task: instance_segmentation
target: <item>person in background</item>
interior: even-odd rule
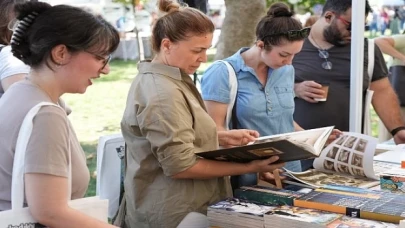
[[[319,18],[319,16],[317,15],[311,15],[306,21],[304,25],[304,27],[311,27]]]
[[[394,12],[394,14],[389,24],[391,32],[391,35],[395,35],[400,33],[400,24],[401,22],[399,12],[398,14],[399,10],[397,7]]]
[[[211,45],[214,30],[214,26],[210,19],[199,10],[189,7],[182,7],[177,2],[168,0],[159,0],[157,5],[162,14],[153,28],[151,41],[155,56],[151,62],[142,62],[138,65],[139,73],[135,78],[129,91],[126,106],[121,123],[121,128],[127,147],[124,203],[121,203],[120,214],[124,227],[176,227],[191,212],[206,214],[208,206],[231,195],[228,176],[254,172],[269,172],[281,167],[284,163],[272,164],[279,158],[275,156],[265,160],[255,161],[246,164],[202,159],[195,154],[199,152],[215,150],[220,146],[228,146],[243,145],[254,140],[260,135],[255,131],[246,129],[227,131],[217,131],[215,123],[207,113],[203,100],[189,75],[195,72],[200,64],[207,61],[206,51]]]
[[[28,75],[30,68],[17,58],[12,55],[11,50],[10,41],[12,33],[11,28],[9,28],[10,21],[11,23],[15,17],[13,9],[15,4],[18,2],[23,2],[25,1],[9,0],[0,0],[0,99],[5,91],[14,83],[25,78]]]
[[[404,79],[405,71],[405,35],[401,34],[399,35],[379,37],[375,39],[375,42],[381,50],[384,53],[391,56],[390,60],[388,61],[389,75],[389,80],[395,91],[398,96],[401,107],[402,120],[405,118],[405,94],[404,90],[405,84],[405,77]],[[384,125],[380,122],[379,129],[379,137],[380,141],[386,141],[392,137],[387,130]]]
[[[380,14],[380,24],[379,28],[380,28],[381,35],[385,35],[385,32],[389,24],[389,20],[388,9],[384,7],[382,9],[381,7]]]
[[[340,130],[349,131],[350,81],[351,39],[352,0],[326,0],[321,17],[312,27],[309,37],[305,41],[301,52],[294,57],[293,64],[295,71],[295,106],[294,119],[302,127],[308,129],[333,125]],[[387,77],[388,73],[383,56],[379,48],[375,46],[373,75],[368,75],[367,70],[368,62],[367,41],[365,41],[365,58],[363,80],[363,97],[369,86],[369,77],[372,77],[370,87],[374,92],[372,100],[372,105],[384,124],[391,132],[396,143],[405,143],[405,125],[401,115],[397,97]],[[329,82],[329,90],[326,101],[322,102],[316,101],[316,98],[320,98],[325,95],[319,82]],[[366,15],[372,10],[366,0]]]
[[[256,27],[256,41],[254,46],[242,48],[232,56],[225,59],[232,66],[235,71],[238,84],[235,103],[233,107],[235,115],[231,115],[236,126],[230,126],[234,129],[251,129],[256,130],[263,136],[285,133],[302,130],[302,128],[293,121],[294,103],[294,69],[291,65],[293,57],[301,50],[304,40],[308,35],[311,28],[303,28],[301,22],[293,18],[293,14],[285,3],[275,3],[269,9],[266,16],[262,18]],[[228,107],[231,101],[230,92],[229,73],[225,64],[221,62],[215,62],[204,73],[201,84],[202,96],[206,104],[208,113],[214,121],[218,130],[224,130],[228,127],[226,121]],[[235,190],[240,186],[257,184],[257,172],[246,175],[231,177],[232,186]],[[293,171],[302,171],[299,160],[287,163],[286,168]],[[273,179],[273,175],[269,173],[261,173],[259,178],[269,181]]]
[[[11,52],[32,69],[26,80],[20,80],[10,87],[0,100],[0,210],[9,210],[11,206],[11,187],[14,156],[18,134],[24,118],[30,109],[41,102],[50,102],[57,105],[59,98],[66,93],[84,93],[93,80],[109,72],[109,66],[110,54],[117,48],[119,41],[119,35],[112,25],[79,8],[63,5],[52,6],[42,2],[29,2],[14,6],[17,19],[11,41]],[[47,227],[114,227],[90,217],[68,206],[68,199],[82,198],[87,190],[89,179],[89,171],[87,167],[85,155],[64,110],[54,106],[46,106],[41,108],[33,120],[32,127],[32,133],[26,149],[25,170],[24,178],[25,184],[25,198],[31,214],[35,220]],[[71,178],[69,182],[69,163],[71,163]],[[72,191],[68,197],[69,187]]]

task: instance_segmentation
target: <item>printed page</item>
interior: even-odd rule
[[[387,162],[378,161],[374,160],[374,172],[376,176],[380,176],[380,174],[386,172],[388,170],[394,169],[401,168],[400,164],[393,163]]]
[[[322,187],[326,185],[338,185],[355,187],[364,188],[369,188],[378,185],[380,181],[371,180],[364,177],[357,177],[336,173],[327,173],[313,169],[302,172],[292,172],[286,169],[285,175],[301,182],[310,187],[317,188]],[[290,181],[282,181],[288,184],[295,184]]]
[[[297,146],[301,146],[305,149],[312,148],[310,151],[320,152],[320,148],[313,148],[316,147],[320,147],[316,144],[323,145],[321,141],[326,142],[327,138],[332,131],[334,127],[325,127],[323,128],[319,128],[302,131],[300,131],[289,133],[281,134],[270,136],[266,136],[258,138],[254,143],[253,141],[254,144],[258,143],[262,143],[282,140],[285,139],[295,143]]]
[[[330,144],[322,151],[320,156],[316,158],[313,165],[315,169],[325,172],[332,173],[336,172],[351,176],[366,177],[376,180],[380,178],[374,174],[373,159],[377,143],[377,139],[370,136],[357,133],[348,132],[344,132],[341,137],[340,137]]]

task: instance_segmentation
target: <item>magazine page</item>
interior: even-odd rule
[[[331,173],[337,172],[346,175],[361,177],[367,177],[376,180],[380,179],[374,174],[374,165],[373,160],[377,142],[376,138],[358,133],[348,132],[344,132],[340,137],[330,144],[322,151],[320,156],[314,160],[313,167],[320,171]]]
[[[319,152],[321,148],[315,148],[318,147],[323,146],[332,131],[334,127],[325,127],[323,128],[319,128],[302,131],[300,131],[289,133],[261,137],[257,139],[253,144],[283,140],[284,139],[288,140],[292,142],[298,146],[304,147],[306,149],[313,148],[309,151]]]
[[[371,180],[364,177],[352,176],[336,173],[327,173],[313,169],[302,172],[293,172],[285,169],[285,175],[294,179],[310,187],[315,188],[323,187],[326,185],[338,185],[355,187],[364,188],[369,188],[378,185],[380,181]],[[287,180],[286,180],[285,179],[284,183],[291,184],[300,185]]]
[[[271,206],[259,205],[248,201],[235,198],[229,198],[227,199],[219,202],[208,207],[208,210],[213,209],[215,209],[227,211],[231,211],[241,213],[250,214],[258,216],[262,216],[267,212],[275,208],[275,206]]]

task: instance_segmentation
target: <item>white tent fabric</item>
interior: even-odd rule
[[[364,51],[363,53],[364,43],[364,35],[365,13],[365,0],[352,0],[352,29],[351,62],[351,75],[350,104],[350,117],[349,130],[352,132],[361,132],[362,118],[362,93],[363,81],[362,79],[363,71]]]

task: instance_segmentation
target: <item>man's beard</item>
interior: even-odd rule
[[[344,41],[340,32],[334,23],[332,23],[332,24],[325,28],[323,32],[324,39],[335,46],[342,47],[347,45],[349,43],[345,41]]]

